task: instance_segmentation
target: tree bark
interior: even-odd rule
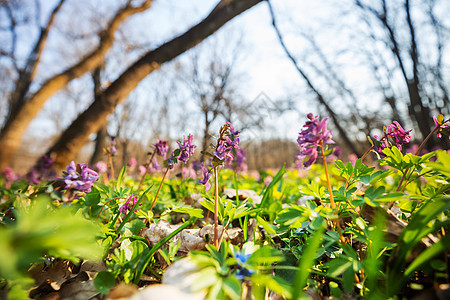
[[[118,104],[122,102],[137,85],[142,80],[149,74],[157,69],[164,63],[171,60],[191,48],[192,48],[211,35],[233,18],[246,10],[263,1],[264,0],[222,0],[218,4],[205,19],[193,27],[183,34],[168,42],[156,49],[147,53],[130,67],[104,91],[103,96],[96,101],[73,122],[61,136],[57,142],[49,149],[48,154],[55,160],[54,169],[63,169],[68,162],[75,157],[78,152],[88,140],[90,134],[94,133],[106,122],[106,118],[114,109]]]
[[[41,29],[40,35],[36,43],[27,60],[25,67],[19,72],[19,76],[15,84],[15,89],[11,96],[10,103],[10,111],[6,123],[17,113],[16,111],[22,106],[25,101],[25,97],[28,92],[35,75],[37,67],[40,61],[41,55],[47,40],[49,32],[57,15],[65,0],[61,0],[58,4],[53,10],[50,15],[49,19],[45,27]]]
[[[128,2],[126,6],[119,10],[110,23],[105,31],[101,35],[99,46],[92,52],[75,65],[61,73],[54,76],[46,81],[39,90],[28,99],[17,109],[11,113],[0,134],[0,165],[0,170],[4,169],[10,162],[14,154],[20,145],[22,137],[26,130],[29,124],[36,116],[48,99],[65,86],[72,80],[81,76],[87,72],[91,71],[102,63],[106,54],[112,46],[114,41],[114,34],[121,24],[130,16],[136,13],[144,11],[151,6],[152,0],[146,0],[141,6],[135,7],[131,6],[131,1]]]
[[[97,132],[96,137],[94,151],[92,155],[90,161],[91,166],[98,161],[100,161],[103,155],[105,154],[103,150],[106,146],[107,129],[106,124],[100,128]],[[101,97],[103,91],[101,87],[101,72],[103,68],[103,64],[102,66],[97,67],[92,74],[93,81],[94,85],[94,91],[95,99]]]

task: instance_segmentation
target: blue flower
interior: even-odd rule
[[[252,254],[245,254],[237,253],[235,257],[237,261],[238,269],[238,270],[235,274],[236,278],[237,278],[242,281],[247,277],[250,277],[255,272],[252,270],[250,270],[245,267],[245,264],[251,255]]]

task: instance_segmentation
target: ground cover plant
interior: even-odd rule
[[[139,174],[134,160],[115,175],[111,157],[117,152],[114,144],[105,150],[108,162],[97,164],[94,170],[85,164],[72,162],[61,175],[51,171],[52,160],[43,156],[37,167],[21,179],[9,168],[2,174],[0,194],[0,298],[73,299],[114,299],[140,293],[162,286],[186,295],[209,299],[319,299],[324,297],[359,299],[404,299],[419,295],[444,299],[449,292],[448,254],[450,243],[448,231],[450,200],[450,154],[447,150],[424,151],[428,139],[435,135],[443,139],[450,134],[448,122],[442,115],[434,117],[435,128],[414,153],[404,152],[412,138],[396,121],[383,130],[383,135],[370,140],[371,146],[361,158],[346,162],[338,159],[331,131],[327,129],[327,119],[308,114],[306,123],[299,131],[298,167],[245,173],[245,153],[239,146],[239,133],[230,122],[222,126],[211,150],[203,153],[206,161],[190,162],[196,148],[191,134],[177,142],[177,148],[170,151],[167,141],[157,141]],[[375,163],[365,161],[370,153],[378,157]]]

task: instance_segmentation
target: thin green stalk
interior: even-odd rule
[[[149,210],[151,211],[153,208],[155,204],[161,188],[167,174],[169,170],[169,167],[167,167],[165,172],[163,176],[159,186],[156,194],[151,206]]]
[[[218,234],[218,204],[219,200],[218,189],[219,189],[218,184],[218,172],[217,167],[216,165],[213,169],[214,171],[215,183],[214,187],[215,201],[214,220],[214,247],[215,245],[216,249],[219,249],[219,245],[218,240],[219,239]]]
[[[181,226],[176,229],[171,233],[158,242],[155,246],[153,246],[142,260],[142,264],[140,261],[135,274],[134,283],[137,285],[139,282],[142,275],[154,254],[155,253],[166,243],[173,237],[183,230],[192,225],[196,221],[196,217],[193,217]]]

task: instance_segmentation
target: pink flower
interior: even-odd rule
[[[137,162],[136,158],[132,157],[129,159],[128,166],[131,168],[135,168],[137,166]]]
[[[412,139],[410,135],[411,130],[405,131],[397,121],[393,121],[393,123],[388,126],[388,131],[384,130],[384,134],[381,138],[376,135],[374,136],[375,140],[374,151],[383,156],[383,150],[390,147],[395,146],[400,150],[402,150],[402,144],[409,143]],[[395,144],[391,144],[390,140],[394,140]]]
[[[437,137],[440,138],[442,137],[442,133],[443,133],[449,136],[449,140],[450,138],[450,133],[449,135],[450,130],[450,126],[447,124],[445,124],[449,121],[444,121],[444,119],[443,115],[438,115],[438,117],[437,118],[434,114],[433,116],[433,120],[437,128],[438,126],[439,128],[437,132]]]
[[[94,164],[94,169],[97,170],[98,174],[102,174],[107,172],[107,163],[103,161],[99,161]]]
[[[133,196],[133,194],[131,194],[131,195],[128,199],[124,205],[119,208],[119,212],[123,214],[127,214],[128,212],[132,210],[133,207],[139,199],[139,197],[137,196]],[[137,212],[136,208],[134,212]],[[142,204],[143,203],[139,204],[142,205]]]

